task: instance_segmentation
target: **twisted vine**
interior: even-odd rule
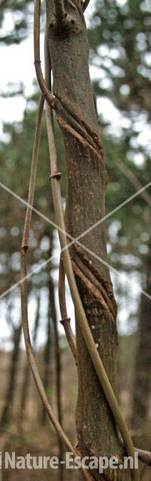
[[[59,232],[60,244],[63,251],[62,255],[64,270],[67,276],[73,300],[79,320],[80,328],[99,380],[125,445],[128,454],[134,459],[135,451],[127,426],[123,417],[118,403],[100,357],[96,348],[94,340],[90,330],[76,284],[71,258],[69,253],[65,231],[64,217],[61,200],[60,183],[60,174],[58,173],[56,149],[51,113],[50,108],[56,111],[60,118],[65,120],[70,129],[73,131],[75,136],[80,136],[82,140],[88,143],[90,149],[94,150],[101,159],[102,157],[102,151],[97,137],[91,129],[66,107],[48,88],[43,77],[40,62],[40,48],[39,44],[40,28],[40,0],[35,0],[34,23],[34,36],[35,66],[38,80],[42,94],[42,103],[44,97],[46,101],[46,108],[45,112],[50,156],[52,192],[57,224],[60,227]],[[22,265],[22,281],[21,286],[22,308],[22,313],[24,334],[27,352],[32,372],[40,395],[52,423],[61,438],[74,455],[77,455],[77,451],[73,447],[55,417],[44,390],[40,377],[32,348],[30,338],[28,322],[27,297],[27,282],[26,277],[27,263],[26,258],[28,247],[28,242],[29,230],[31,219],[31,213],[29,210],[26,216],[21,253]],[[39,144],[39,136],[36,132],[35,146],[37,146],[34,157],[37,163]],[[138,472],[134,469],[131,473],[133,481],[138,481]],[[35,175],[36,170],[35,163],[30,177],[34,180],[34,187],[35,187]],[[32,204],[34,196],[34,188],[29,193],[30,204]],[[85,479],[90,480],[91,475],[82,468]],[[101,290],[97,293],[101,297],[101,302],[105,302],[105,298]],[[42,105],[39,112],[40,116],[44,105]],[[37,132],[40,131],[38,126]]]
[[[47,101],[45,115],[46,113],[46,121],[50,159],[52,192],[54,207],[56,218],[56,222],[61,229],[59,229],[59,236],[61,248],[63,251],[62,256],[65,272],[67,276],[73,301],[78,317],[81,330],[88,350],[101,385],[120,432],[128,453],[134,460],[135,451],[127,426],[107,375],[104,366],[96,348],[94,340],[90,330],[77,287],[67,243],[65,232],[64,216],[62,207],[60,187],[60,175],[58,175],[57,157],[54,134],[51,115],[50,112],[50,107],[58,111],[58,106],[55,101],[55,97],[50,91],[49,93],[43,78],[41,68],[38,68],[37,73],[37,77],[41,90]],[[35,0],[34,31],[35,61],[38,54],[38,59],[40,62],[40,48],[39,44],[40,24],[40,0]],[[138,472],[134,469],[131,474],[134,481],[138,481]],[[39,62],[37,66],[41,66]],[[89,132],[89,128],[85,130]]]
[[[59,437],[63,442],[66,447],[72,452],[75,458],[79,454],[72,444],[68,438],[59,422],[56,417],[54,413],[45,391],[43,383],[41,379],[34,352],[32,347],[29,328],[28,311],[28,295],[27,272],[27,260],[30,226],[31,226],[32,208],[34,200],[35,189],[37,170],[38,159],[40,139],[41,125],[42,116],[44,103],[44,99],[41,95],[38,111],[35,131],[35,135],[33,149],[29,187],[28,198],[28,206],[26,212],[25,221],[22,240],[21,249],[21,299],[22,321],[25,344],[29,363],[31,370],[38,392],[47,412],[49,420],[55,429]],[[85,480],[88,481],[92,481],[92,478],[89,472],[87,471],[81,465],[81,470]]]

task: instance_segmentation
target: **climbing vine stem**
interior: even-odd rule
[[[75,127],[77,132],[87,140],[89,147],[94,150],[98,142],[96,136],[91,136],[91,129],[87,126],[83,125],[79,119],[65,108],[47,87],[41,71],[39,39],[40,35],[40,0],[35,0],[34,29],[35,61],[35,65],[37,76],[42,93],[46,100],[46,105],[45,112],[50,158],[52,193],[57,225],[60,227],[59,234],[61,249],[63,249],[62,258],[65,273],[67,276],[76,313],[83,337],[99,380],[123,440],[128,454],[134,459],[135,451],[127,426],[107,375],[93,338],[79,294],[73,270],[72,263],[69,252],[65,232],[64,214],[62,207],[60,187],[60,174],[58,171],[56,150],[54,132],[50,107],[59,111],[61,116],[65,115],[66,121],[71,122],[73,128]],[[22,263],[22,281],[21,285],[22,307],[22,313],[24,334],[27,352],[32,372],[40,395],[46,408],[50,419],[55,428],[69,449],[75,454],[77,454],[55,417],[44,390],[35,359],[31,344],[28,323],[27,294],[27,281],[26,277],[27,263],[26,259],[28,246],[28,237],[31,218],[28,214],[25,226],[27,226],[24,231],[26,234],[23,238],[21,255]],[[133,469],[131,473],[133,481],[138,481],[139,478],[137,470]],[[85,479],[91,479],[91,475],[83,470]],[[31,201],[33,202],[34,192],[32,191]],[[35,173],[32,171],[33,178],[35,179]],[[40,140],[37,133],[37,142]]]

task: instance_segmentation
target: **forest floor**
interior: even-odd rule
[[[25,455],[29,453],[33,456],[56,456],[58,453],[58,447],[57,438],[47,418],[42,423],[43,411],[41,403],[37,395],[36,389],[31,378],[30,380],[27,401],[22,422],[18,420],[18,415],[20,403],[21,389],[21,383],[26,360],[24,352],[21,352],[19,364],[17,368],[18,373],[16,381],[15,394],[15,399],[11,409],[11,422],[6,428],[1,429],[0,434],[0,452],[15,452],[16,457]],[[72,442],[75,446],[76,440],[74,414],[76,409],[77,389],[77,376],[75,367],[70,352],[65,348],[61,350],[62,366],[62,399],[63,425],[66,432]],[[134,354],[136,343],[135,335],[120,337],[120,351],[119,360],[120,382],[119,388],[120,392],[120,401],[124,415],[129,422],[131,411],[131,388],[133,380],[134,362]],[[52,470],[15,470],[12,469],[0,471],[0,481],[59,481],[58,470],[50,469]],[[11,354],[1,351],[0,354],[1,384],[0,409],[2,410],[4,401],[4,397],[6,388],[5,384],[9,367]],[[55,379],[54,366],[51,367],[51,388],[49,391],[49,397],[55,412]],[[78,471],[72,470],[65,471],[64,476],[64,481],[79,481],[81,477]],[[151,481],[151,469],[141,465],[141,481]],[[42,372],[42,353],[38,354],[38,358],[39,366]],[[151,449],[151,432],[149,436],[150,444],[149,449]],[[149,415],[151,426],[151,409]],[[127,481],[124,477],[122,481]]]

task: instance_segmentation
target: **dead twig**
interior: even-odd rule
[[[138,456],[139,460],[148,465],[149,466],[151,466],[151,452],[146,450],[138,449],[140,448],[135,448],[135,450],[138,454]]]
[[[60,322],[61,322],[64,328],[67,340],[75,361],[76,366],[78,364],[78,360],[77,349],[75,338],[72,331],[70,323],[70,318],[68,317],[66,304],[65,291],[65,273],[62,259],[60,259],[59,270],[59,302],[61,314],[62,318]]]
[[[29,184],[28,199],[28,204],[26,212],[24,227],[23,233],[22,244],[23,249],[28,249],[28,243],[30,226],[31,222],[32,210],[34,198],[37,169],[39,150],[40,139],[41,129],[42,113],[43,115],[44,98],[41,94],[36,122],[35,134],[33,148],[31,167],[30,180]]]
[[[27,354],[32,374],[39,394],[47,412],[49,419],[57,432],[59,437],[63,441],[65,445],[74,456],[77,456],[77,453],[62,428],[59,422],[55,416],[46,394],[43,385],[39,372],[35,358],[31,343],[30,337],[28,320],[27,297],[27,280],[26,257],[26,253],[22,249],[21,262],[21,295],[22,313],[22,317],[24,336]],[[88,481],[93,481],[90,475],[85,469],[81,468],[84,478]]]

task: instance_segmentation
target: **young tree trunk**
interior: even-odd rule
[[[151,321],[150,304],[150,300],[142,294],[141,301],[140,309],[139,330],[139,335],[138,346],[136,356],[135,371],[133,393],[133,399],[132,422],[132,427],[136,433],[134,436],[137,441],[138,446],[139,438],[144,439],[144,435],[147,429],[148,412],[149,406],[149,400],[151,389]],[[145,290],[151,295],[151,243],[150,241],[146,262],[146,269],[147,273],[146,278],[146,286]]]
[[[106,175],[103,150],[98,138],[98,126],[88,68],[88,46],[85,23],[82,11],[82,4],[77,0],[65,4],[69,18],[68,27],[54,23],[54,5],[53,0],[47,0],[48,41],[53,73],[55,95],[60,101],[61,109],[57,117],[63,134],[68,175],[67,222],[67,230],[75,238],[91,227],[105,215],[105,197]],[[118,346],[116,324],[116,307],[108,268],[99,259],[106,259],[106,244],[104,223],[101,223],[81,239],[83,245],[94,252],[98,258],[94,258],[91,254],[75,244],[70,251],[79,291],[90,327],[97,347],[114,390],[116,392],[116,362]],[[120,459],[121,454],[121,447],[112,415],[93,366],[76,318],[78,358],[78,381],[77,424],[78,446],[82,455],[90,454],[110,456],[114,454]],[[110,479],[122,479],[119,471],[116,478],[111,473]],[[95,473],[96,479],[108,479],[103,477]]]

